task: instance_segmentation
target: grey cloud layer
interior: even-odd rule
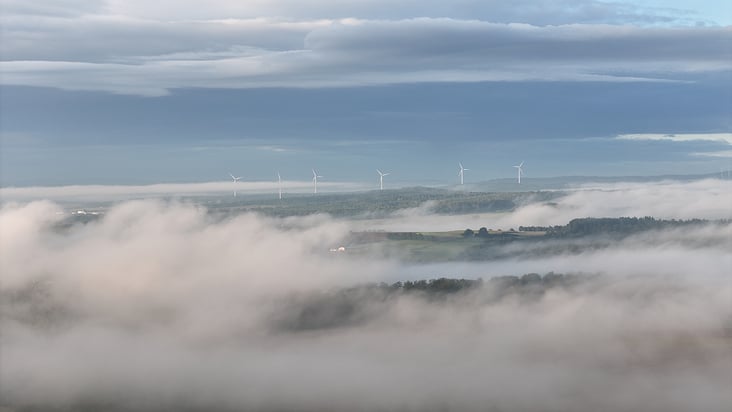
[[[209,0],[204,4],[196,0],[161,0],[154,2],[134,0],[41,0],[30,2],[19,0],[2,0],[2,4],[5,11],[11,14],[34,16],[79,16],[87,14],[103,14],[171,20],[238,18],[254,18],[266,16],[273,16],[290,19],[336,19],[353,17],[367,19],[399,19],[415,17],[447,17],[459,19],[477,19],[501,22],[518,22],[542,25],[583,22],[588,23],[659,23],[694,24],[705,19],[699,19],[694,11],[669,7],[641,7],[629,2],[608,2],[593,0],[516,0],[509,3],[501,0],[467,0],[456,2],[447,2],[436,0],[374,0],[370,1],[352,0],[275,0],[242,2],[226,0]]]
[[[730,287],[722,265],[728,257],[717,247],[689,252],[639,243],[617,244],[609,251],[572,257],[577,267],[592,271],[609,271],[611,276],[573,291],[558,290],[535,300],[508,299],[488,304],[480,293],[441,303],[406,297],[383,304],[378,316],[362,325],[301,333],[271,331],[272,316],[294,308],[282,303],[289,295],[392,276],[403,269],[391,264],[339,259],[316,252],[348,233],[349,225],[319,216],[279,220],[246,215],[224,221],[211,221],[202,209],[187,205],[135,201],[114,207],[100,222],[54,231],[57,207],[46,202],[7,206],[0,211],[0,257],[3,327],[0,376],[0,406],[34,406],[45,409],[87,406],[126,410],[214,409],[301,410],[345,409],[374,410],[466,410],[581,411],[599,409],[626,411],[717,411],[732,402],[727,388],[732,368],[729,355]],[[517,272],[537,266],[552,270],[552,259],[533,262],[503,262],[503,269]],[[714,239],[729,235],[729,225],[688,233],[689,238]],[[608,270],[608,262],[622,262],[617,271]]]
[[[77,90],[103,90],[118,93],[161,95],[180,87],[247,88],[258,87],[324,87],[423,82],[519,81],[523,80],[618,81],[671,79],[680,74],[731,69],[729,45],[732,36],[730,28],[650,28],[596,24],[565,24],[556,26],[492,23],[487,21],[436,17],[389,19],[352,18],[348,15],[334,19],[266,17],[221,8],[221,16],[178,20],[146,17],[153,11],[134,12],[116,3],[104,13],[90,13],[72,17],[8,13],[3,19],[3,61],[0,66],[6,84],[56,87]]]

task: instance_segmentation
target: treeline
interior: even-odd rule
[[[388,285],[383,283],[378,286],[382,288],[387,288],[393,291],[409,292],[418,291],[429,293],[453,293],[483,286],[483,279],[461,279],[439,278],[438,279],[398,282]]]
[[[619,218],[583,218],[573,219],[567,225],[545,227],[537,226],[520,226],[518,231],[531,232],[545,232],[546,236],[562,238],[573,237],[579,237],[591,235],[610,234],[626,235],[651,230],[657,230],[692,226],[709,223],[708,221],[700,219],[682,220],[666,220],[656,219],[652,217],[621,217]]]
[[[485,227],[481,227],[477,232],[473,231],[474,230],[468,228],[463,232],[462,236],[468,238],[472,237],[483,238],[507,237],[515,237],[518,233],[512,228],[507,231],[502,231],[501,229],[495,230],[489,229]]]
[[[393,283],[370,283],[351,287],[287,297],[270,318],[273,331],[284,332],[301,332],[355,326],[374,320],[385,313],[399,298],[408,296],[432,303],[446,303],[473,295],[466,302],[479,305],[490,304],[509,296],[516,296],[531,301],[539,298],[548,290],[554,288],[569,288],[590,277],[589,275],[562,274],[550,272],[542,276],[536,273],[531,273],[520,276],[503,276],[491,278],[486,281],[482,279],[442,278],[412,281],[401,281]]]
[[[477,261],[547,256],[570,255],[607,248],[617,244],[617,242],[633,235],[655,230],[682,229],[711,224],[729,224],[730,220],[720,220],[710,221],[698,219],[684,220],[663,220],[650,217],[623,217],[619,218],[581,218],[571,220],[567,225],[551,226],[519,226],[519,232],[506,231],[502,232],[480,230],[478,234],[464,233],[463,236],[481,238],[482,240],[465,249],[458,257],[462,260]],[[501,248],[519,242],[524,246],[520,248]],[[478,235],[484,233],[483,237]]]
[[[537,273],[530,273],[519,276],[503,276],[493,277],[486,281],[481,278],[471,279],[440,278],[425,280],[398,282],[391,284],[381,283],[375,286],[380,288],[407,293],[412,292],[424,292],[428,294],[449,294],[488,286],[494,289],[507,290],[512,289],[516,290],[526,287],[545,287],[568,286],[576,284],[582,277],[582,275],[549,272],[543,276]]]

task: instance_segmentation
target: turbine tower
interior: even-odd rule
[[[235,185],[240,179],[242,178],[234,176],[230,171],[229,174],[232,179]],[[233,193],[233,196],[236,197],[237,195],[236,187]]]
[[[464,172],[471,169],[464,168],[461,162],[459,162],[459,167],[460,169],[458,175],[460,178],[460,184],[463,185],[464,183]]]
[[[277,172],[278,182],[278,197],[281,201],[282,197],[282,193],[281,178],[279,171]]]
[[[317,194],[317,184],[318,178],[322,178],[323,176],[318,175],[316,171],[313,168],[312,170],[313,176],[314,190],[313,194]]]
[[[523,161],[518,165],[512,166],[516,168],[517,168],[518,184],[522,183],[521,182],[521,177],[523,173],[522,167],[524,163],[524,161]]]
[[[379,173],[380,190],[384,191],[383,190],[383,177],[391,174],[389,173],[383,173],[378,169],[375,170]]]

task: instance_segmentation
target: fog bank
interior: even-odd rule
[[[586,217],[637,217],[650,216],[661,219],[732,219],[732,180],[707,179],[702,181],[685,182],[671,181],[648,183],[624,183],[587,185],[568,191],[566,195],[548,202],[528,201],[509,213],[479,213],[459,215],[435,215],[429,202],[422,207],[397,211],[392,217],[384,219],[373,219],[363,222],[361,230],[410,231],[416,232],[462,230],[469,228],[476,230],[482,227],[506,230],[523,226],[544,226],[563,225],[572,219]]]
[[[8,187],[0,188],[0,198],[10,201],[27,201],[48,199],[58,201],[66,200],[85,201],[99,201],[122,200],[133,198],[227,195],[231,195],[235,192],[242,194],[256,194],[269,193],[276,194],[280,187],[276,179],[272,181],[240,181],[236,182],[223,180],[216,182],[186,183],[164,183],[145,185],[80,185],[58,186]],[[282,180],[282,190],[286,193],[311,193],[313,186],[311,181],[298,181]],[[365,185],[348,182],[338,182],[318,181],[320,188],[326,191],[346,191],[363,189]]]
[[[356,284],[394,279],[412,270],[396,262],[346,258],[326,252],[353,230],[353,223],[317,216],[275,219],[249,214],[213,221],[205,209],[190,204],[138,201],[115,205],[100,221],[60,228],[57,205],[47,202],[6,205],[0,212],[0,253],[2,333],[0,337],[0,405],[10,409],[68,410],[86,407],[107,410],[415,410],[576,411],[599,410],[634,411],[722,411],[732,405],[732,293],[728,249],[714,245],[729,235],[729,225],[711,226],[689,234],[700,241],[691,245],[673,240],[675,235],[658,233],[654,242],[640,236],[606,250],[526,261],[508,260],[483,264],[483,276],[556,270],[601,273],[576,288],[557,288],[529,299],[512,296],[494,300],[489,287],[437,301],[410,294],[386,301],[362,297],[368,315],[352,324],[312,330],[280,329],[277,322],[299,312],[297,297],[317,296]]]

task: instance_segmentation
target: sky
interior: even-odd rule
[[[579,0],[459,1],[222,1],[154,1],[0,0],[0,186],[46,186],[80,184],[144,184],[220,181],[233,172],[248,181],[272,181],[279,170],[287,180],[309,180],[313,167],[330,182],[377,182],[376,168],[390,172],[392,181],[404,184],[457,184],[458,161],[471,170],[465,177],[477,181],[514,176],[514,165],[524,161],[526,178],[568,175],[649,175],[717,173],[732,166],[732,9],[725,1],[614,1]]]

